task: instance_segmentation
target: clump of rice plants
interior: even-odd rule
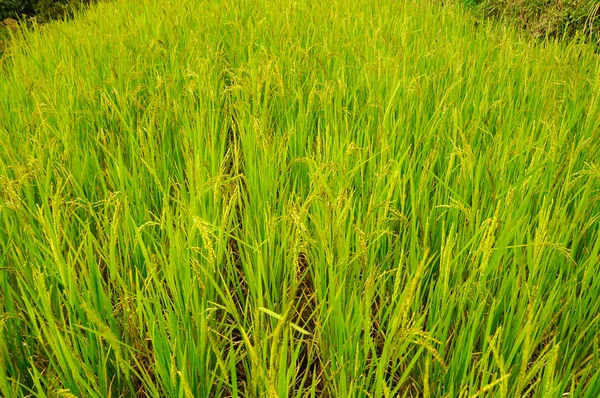
[[[513,31],[488,24],[474,29],[462,8],[417,1],[207,1],[125,0],[99,4],[73,20],[22,32],[22,42],[10,50],[0,72],[0,396],[153,397],[598,397],[600,388],[600,61],[590,48],[578,45],[529,43]]]

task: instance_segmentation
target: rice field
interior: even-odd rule
[[[470,12],[457,5],[418,0],[296,1],[236,0],[121,0],[97,5],[70,22],[57,22],[18,34],[0,68],[0,397],[555,397],[598,398],[600,392],[600,59],[590,47],[575,43],[535,43],[513,29],[490,23],[474,26]]]

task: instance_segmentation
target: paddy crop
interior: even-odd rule
[[[600,61],[590,48],[577,44],[531,43],[514,31],[489,24],[475,28],[463,8],[420,1],[194,1],[139,0],[98,4],[72,22],[58,23],[19,33],[0,71],[0,396],[300,397],[598,397],[600,389]]]

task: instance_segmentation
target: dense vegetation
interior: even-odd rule
[[[0,278],[0,396],[171,397],[247,396],[312,397],[599,397],[600,391],[600,60],[590,47],[573,43],[536,45],[512,30],[485,23],[476,28],[463,7],[414,0],[216,1],[119,0],[98,5],[72,22],[53,23],[24,33],[0,68]]]
[[[576,37],[581,41],[592,42],[600,51],[600,2],[596,0],[463,0],[467,4],[477,6],[477,10],[482,16],[502,19],[507,23],[514,24],[531,33],[534,37],[543,38],[572,39]]]
[[[85,5],[91,4],[94,0],[0,0],[0,22],[8,18],[15,19],[20,19],[34,17],[40,22],[46,22],[68,16]]]
[[[74,13],[95,2],[95,0],[0,0],[0,56],[2,56],[10,40],[11,30],[14,35],[20,28],[18,27],[23,24],[42,23],[68,18],[74,15]]]
[[[461,1],[465,4],[475,6],[476,14],[483,18],[501,19],[505,24],[514,25],[531,33],[534,37],[546,39],[546,37],[571,40],[575,38],[596,45],[596,51],[600,51],[600,3],[596,0],[448,0],[443,2]],[[10,28],[15,26],[16,21],[27,21],[33,19],[38,23],[43,23],[71,16],[77,11],[97,0],[0,0],[0,57],[8,43]]]

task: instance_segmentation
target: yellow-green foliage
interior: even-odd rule
[[[4,59],[0,79],[0,396],[298,397],[598,397],[600,393],[600,129],[600,60],[588,46],[530,43],[511,30],[489,25],[474,28],[463,8],[415,0],[274,0],[124,0],[97,5],[73,22],[52,23],[24,35]]]
[[[22,28],[22,24],[27,24],[46,23],[51,21],[68,17],[92,3],[93,0],[0,0],[0,57],[3,56],[6,48],[9,44],[11,37],[18,33]]]

